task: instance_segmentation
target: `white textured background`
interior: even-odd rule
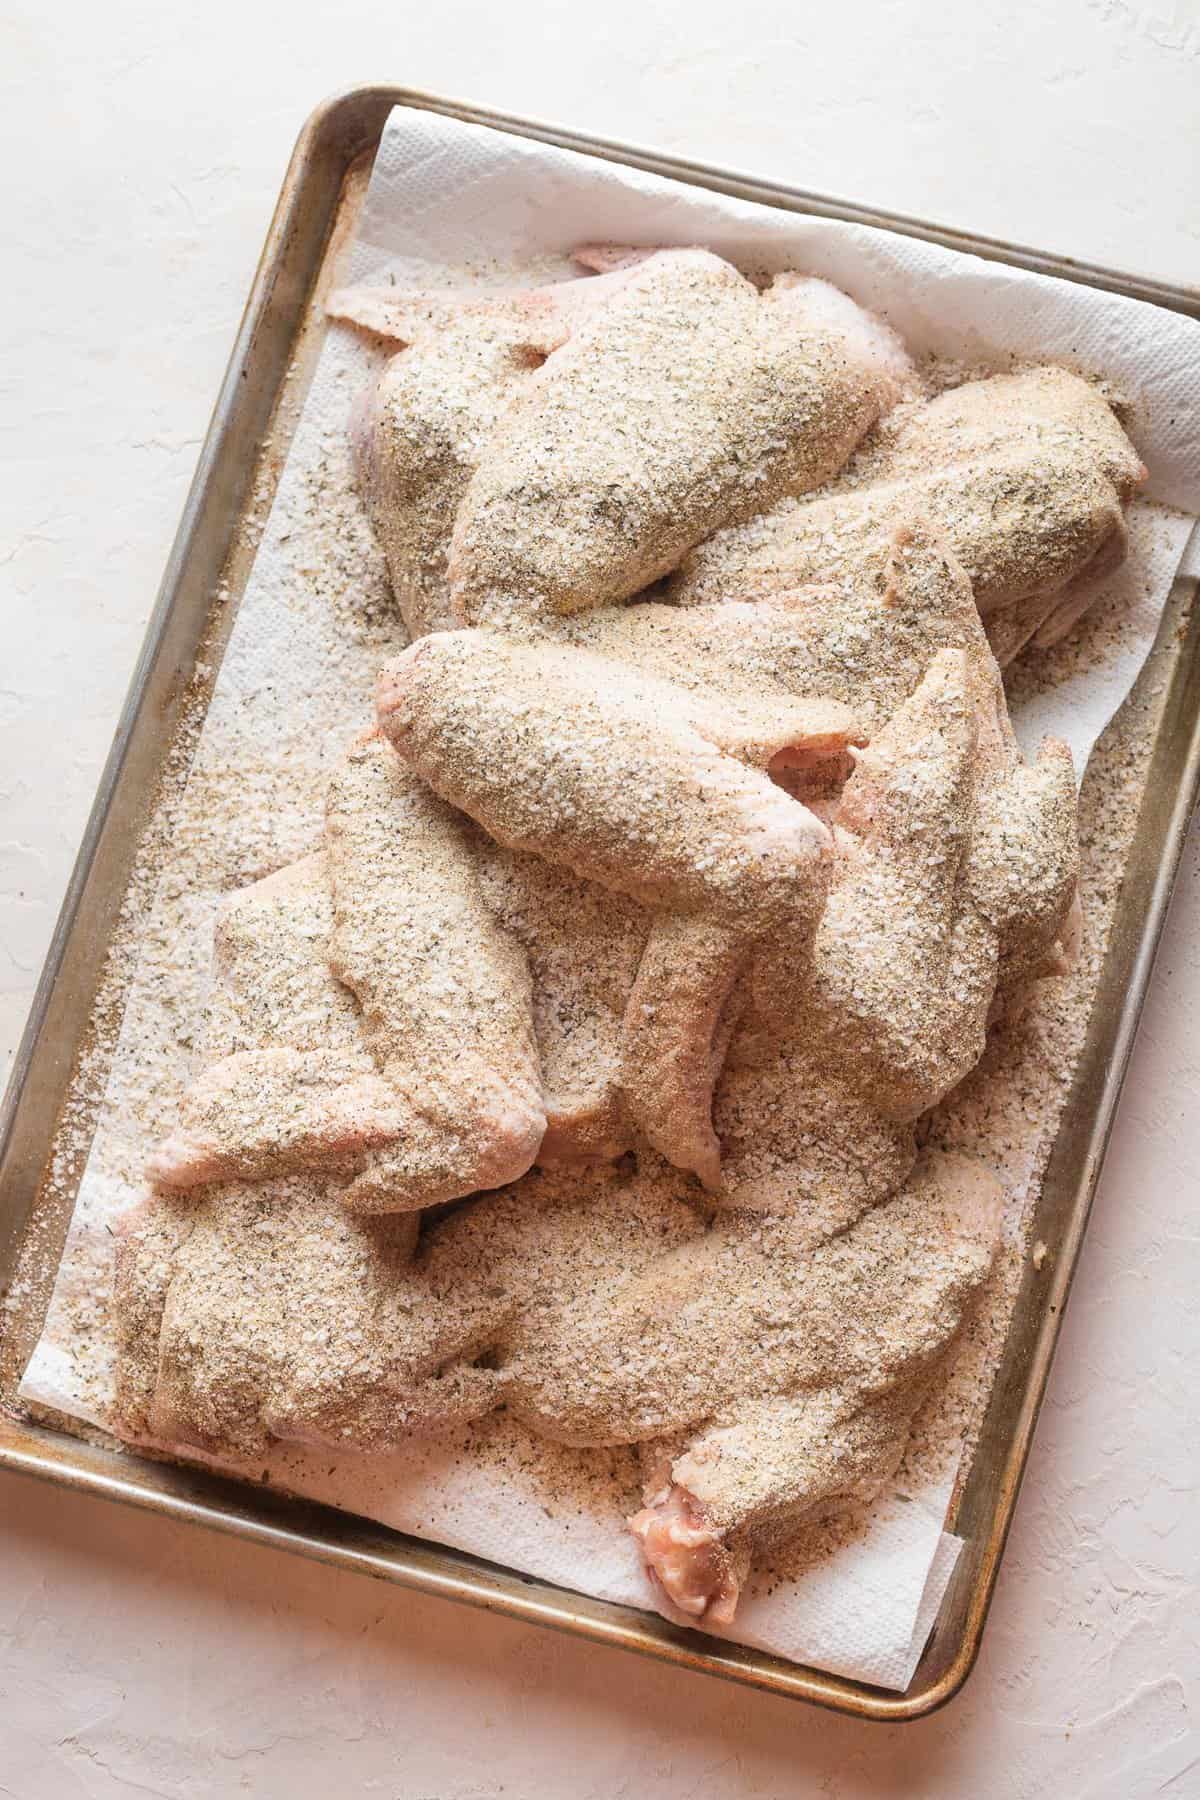
[[[338,86],[392,78],[1183,282],[1195,279],[1200,238],[1200,0],[979,0],[953,8],[906,0],[824,7],[744,1],[439,4],[106,0],[4,0],[0,20],[0,1052],[14,1048],[292,141],[310,105]],[[1194,843],[1185,866],[979,1666],[963,1696],[938,1717],[899,1729],[861,1726],[19,1480],[0,1481],[0,1800],[376,1796],[384,1800],[784,1800],[813,1794],[840,1800],[1143,1800],[1200,1796],[1200,1528],[1196,1513],[1200,1143],[1200,856]]]

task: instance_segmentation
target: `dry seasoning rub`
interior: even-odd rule
[[[1122,563],[1128,547],[1124,508],[1147,474],[1102,392],[1078,376],[1055,366],[1039,366],[971,381],[930,398],[897,405],[862,451],[819,495],[788,499],[744,524],[723,529],[685,558],[670,585],[676,603],[756,598],[853,575],[883,531],[918,515],[936,530],[965,569],[997,656],[1004,666],[1031,640],[1048,646],[1067,632],[1096,593],[1095,581]]]

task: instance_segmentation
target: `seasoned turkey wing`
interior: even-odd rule
[[[716,694],[697,695],[586,652],[543,641],[523,643],[490,631],[478,630],[428,636],[383,669],[376,694],[379,725],[406,764],[442,798],[470,816],[499,843],[533,853],[653,907],[711,911],[757,931],[807,908],[830,835],[823,823],[769,779],[765,768],[796,750],[835,756],[858,738],[852,711],[836,702],[791,699],[724,703]]]
[[[714,1125],[724,1147],[720,1200],[730,1205],[812,1217],[833,1229],[843,1227],[903,1180],[913,1156],[913,1127],[978,1061],[993,1008],[1020,982],[1058,970],[1071,921],[1078,871],[1074,775],[1066,746],[1048,739],[1034,764],[1024,764],[1013,739],[997,671],[977,622],[958,645],[937,651],[923,680],[856,755],[833,817],[834,861],[828,898],[804,958],[799,963],[783,940],[766,947],[750,973],[747,1003],[715,1094]],[[878,614],[894,647],[907,577],[915,577],[914,594],[966,586],[932,543],[909,540],[895,595]]]
[[[893,411],[849,468],[820,492],[784,502],[741,525],[719,532],[684,558],[669,587],[678,605],[768,598],[816,582],[852,582],[879,540],[913,517],[923,517],[939,533],[967,573],[998,659],[1003,666],[1030,640],[1050,644],[1073,625],[1102,576],[1118,566],[1126,554],[1125,508],[1147,473],[1106,399],[1093,385],[1061,368],[1046,366],[969,382],[926,402],[915,402]]]
[[[681,1454],[650,1452],[646,1507],[629,1521],[652,1573],[677,1612],[715,1624],[730,1623],[751,1562],[776,1550],[813,1511],[873,1500],[892,1477],[903,1453],[913,1416],[990,1270],[999,1227],[1000,1189],[988,1173],[965,1157],[929,1156],[897,1197],[796,1266],[785,1248],[782,1267],[754,1268],[759,1316],[746,1327],[766,1345],[776,1377],[767,1393],[751,1378],[737,1399],[717,1404],[707,1424],[687,1438]],[[858,1300],[864,1277],[878,1299],[865,1320]],[[793,1281],[800,1291],[793,1299],[784,1292]]]
[[[118,1327],[115,1423],[124,1435],[256,1458],[279,1442],[385,1452],[413,1431],[438,1428],[478,1416],[503,1401],[504,1362],[517,1342],[540,1340],[567,1295],[598,1294],[704,1229],[699,1213],[660,1182],[601,1171],[573,1170],[531,1175],[430,1227],[419,1242],[415,1214],[373,1216],[346,1212],[320,1183],[298,1176],[262,1184],[211,1186],[195,1199],[152,1197],[124,1215],[116,1246],[115,1305]]]
[[[480,892],[476,861],[462,821],[407,770],[383,737],[374,734],[351,750],[330,782],[327,803],[328,849],[334,916],[330,966],[359,998],[367,1040],[383,1078],[408,1105],[408,1129],[392,1146],[373,1154],[346,1194],[346,1205],[368,1211],[390,1211],[430,1205],[512,1180],[532,1164],[546,1127],[527,964],[517,942],[498,924]]]
[[[652,926],[652,914],[631,898],[613,893],[526,852],[508,850],[479,833],[477,841],[482,888],[488,905],[525,950],[531,976],[533,1025],[538,1048],[547,1125],[536,1157],[539,1164],[608,1161],[633,1148],[634,1132],[623,1097],[622,1021]]]
[[[125,1216],[117,1243],[115,1303],[119,1327],[115,1424],[124,1435],[197,1448],[207,1453],[260,1458],[276,1441],[369,1452],[389,1448],[407,1431],[477,1416],[497,1403],[496,1378],[473,1361],[493,1326],[487,1298],[442,1294],[411,1264],[417,1224],[412,1214],[375,1218],[352,1215],[321,1183],[302,1175],[257,1185],[211,1187],[186,1203],[154,1196]]]
[[[726,262],[703,249],[579,253],[603,274],[535,289],[412,294],[385,289],[344,290],[332,297],[329,312],[403,344],[357,410],[353,430],[362,490],[388,559],[393,588],[413,636],[448,624],[546,619],[628,597],[673,568],[683,553],[718,528],[747,518],[786,494],[802,493],[833,476],[879,416],[915,385],[908,358],[890,330],[826,282],[786,274],[761,293]]]
[[[490,438],[458,510],[449,555],[450,592],[461,623],[557,615],[626,599],[674,568],[684,553],[721,526],[744,520],[785,494],[808,491],[833,475],[909,378],[908,360],[890,333],[826,283],[781,277],[766,295],[709,251],[661,252],[633,269],[605,305],[588,314],[566,342],[516,394]]]

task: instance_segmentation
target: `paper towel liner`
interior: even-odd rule
[[[703,243],[751,268],[796,267],[825,277],[889,319],[911,348],[975,363],[1038,355],[1104,374],[1126,399],[1131,432],[1150,470],[1152,500],[1194,513],[1200,490],[1200,325],[1159,309],[863,227],[791,215],[431,114],[397,108],[385,128],[356,238],[340,279],[424,282],[543,280],[575,273],[565,253],[578,242]],[[270,850],[279,863],[308,849],[319,826],[302,794],[366,715],[378,649],[349,651],[328,611],[308,602],[285,520],[331,434],[339,433],[368,356],[352,334],[335,330],[322,355],[228,646],[192,774],[254,756],[272,795]],[[600,1598],[648,1607],[654,1597],[613,1495],[597,1487],[594,1507],[581,1514],[544,1505],[557,1450],[534,1445],[542,1478],[463,1456],[464,1434],[446,1433],[373,1460],[280,1450],[270,1461],[270,1478],[290,1489]],[[886,1688],[907,1688],[955,1565],[959,1543],[942,1529],[955,1472],[949,1465],[936,1481],[877,1503],[858,1538],[773,1593],[750,1590],[727,1637]],[[112,1346],[103,1330],[90,1336],[87,1369],[73,1323],[82,1294],[103,1291],[111,1249],[107,1222],[134,1199],[145,1133],[121,1103],[139,1045],[155,1044],[184,1080],[187,1062],[151,983],[134,976],[102,1110],[46,1327],[21,1387],[23,1396],[102,1425]],[[1151,641],[1192,521],[1141,500],[1131,511],[1131,562],[1105,589],[1105,610],[1122,622],[1085,674],[1028,702],[1017,727],[1026,743],[1051,728],[1071,741],[1078,769],[1131,683]],[[181,965],[198,972],[208,960],[215,893],[168,896],[161,886],[152,917],[178,934]],[[473,1429],[499,1442],[520,1429],[498,1415]],[[320,700],[318,731],[287,731],[289,720],[313,716],[314,695]]]

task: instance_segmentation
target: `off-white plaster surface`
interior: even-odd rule
[[[0,1052],[15,1046],[292,140],[309,106],[338,86],[393,78],[1184,282],[1197,277],[1199,0],[980,0],[953,8],[903,0],[825,7],[746,1],[441,4],[106,0],[5,0],[0,23]],[[902,1728],[864,1727],[10,1477],[0,1481],[0,1794],[3,1800],[381,1796],[383,1800],[725,1800],[816,1795],[871,1800],[1143,1800],[1200,1796],[1200,1524],[1196,1508],[1200,1258],[1200,845],[1189,849],[979,1667],[962,1697],[937,1718]]]

